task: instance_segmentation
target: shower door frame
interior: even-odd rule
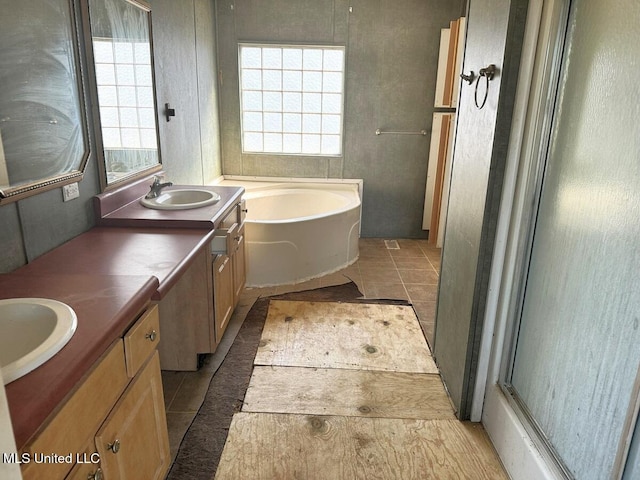
[[[512,129],[512,144],[509,148],[509,163],[513,166],[506,173],[489,289],[479,368],[472,410],[472,421],[481,418],[507,470],[517,479],[520,475],[539,479],[573,478],[549,443],[524,404],[518,398],[509,382],[513,367],[515,352],[538,209],[542,189],[558,91],[558,86],[564,66],[564,48],[567,37],[571,3],[576,0],[530,0],[522,64],[516,101],[516,109]],[[630,405],[626,417],[625,428],[618,447],[612,479],[622,478],[640,407],[640,370],[634,388],[636,401]]]

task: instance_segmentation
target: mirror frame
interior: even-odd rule
[[[84,176],[85,171],[91,152],[91,133],[88,124],[87,106],[88,98],[85,78],[87,62],[81,44],[83,26],[81,20],[82,14],[79,0],[67,0],[70,9],[71,19],[69,26],[73,40],[74,62],[76,69],[76,79],[78,91],[79,117],[81,122],[80,126],[84,134],[84,150],[77,169],[72,170],[52,176],[39,179],[13,187],[0,188],[0,206],[20,200],[50,190],[81,181]]]
[[[119,188],[138,179],[149,176],[151,174],[162,170],[162,158],[161,154],[157,96],[156,91],[156,81],[153,42],[153,31],[151,5],[143,0],[121,0],[137,7],[146,12],[149,31],[149,38],[151,54],[151,63],[156,130],[158,158],[158,164],[126,175],[116,181],[108,183],[102,132],[102,128],[97,87],[95,63],[90,19],[89,0],[81,0],[82,4],[83,28],[87,59],[87,68],[89,83],[89,94],[92,114],[93,126],[96,149],[96,157],[100,180],[101,191],[105,192]]]

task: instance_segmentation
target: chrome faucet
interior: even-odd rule
[[[172,182],[168,182],[162,183],[160,181],[162,177],[155,174],[153,183],[150,186],[150,190],[145,197],[146,199],[157,198],[160,194],[162,189],[169,186],[171,186],[174,184]]]

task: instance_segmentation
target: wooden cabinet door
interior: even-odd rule
[[[216,343],[219,343],[230,319],[233,311],[234,294],[233,273],[233,269],[231,259],[228,255],[221,254],[217,255],[213,263],[213,280],[214,302]]]
[[[238,304],[239,299],[246,282],[246,268],[245,245],[245,230],[244,225],[239,229],[237,240],[237,245],[232,259],[234,291],[234,299],[233,303],[234,307]]]
[[[169,466],[170,460],[169,446],[158,353],[156,352],[125,392],[116,405],[96,436],[96,446],[105,478],[122,480],[163,479]]]
[[[66,455],[73,453],[86,451],[86,445],[91,442],[96,431],[121,395],[128,383],[123,343],[119,338],[96,363],[88,377],[84,380],[48,424],[23,451],[32,455],[37,453]],[[73,465],[66,463],[31,463],[22,465],[22,473],[24,480],[55,479],[64,478]]]

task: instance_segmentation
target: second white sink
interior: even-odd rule
[[[140,200],[142,205],[148,208],[164,210],[177,210],[198,208],[214,204],[220,200],[220,196],[215,192],[209,190],[190,188],[188,189],[179,189],[167,190],[161,193],[158,197],[149,199],[144,197]]]
[[[33,370],[47,361],[62,349],[72,337],[77,327],[77,317],[72,308],[65,304],[55,300],[40,298],[16,298],[0,300],[0,367],[2,371],[3,381],[5,385],[19,378]]]

